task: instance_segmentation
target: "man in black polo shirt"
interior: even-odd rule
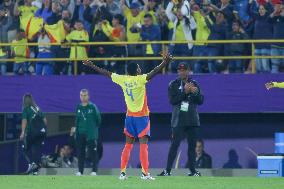
[[[191,78],[190,79],[188,65],[182,62],[178,65],[178,78],[170,82],[168,92],[170,102],[173,107],[171,124],[172,130],[172,140],[168,155],[167,165],[166,169],[158,176],[167,176],[171,175],[171,170],[174,160],[175,160],[180,143],[186,137],[188,144],[188,157],[190,173],[187,175],[192,176],[200,176],[200,174],[195,168],[195,152],[196,140],[198,139],[200,122],[199,119],[199,115],[197,111],[197,106],[203,104],[203,96],[201,92],[200,88],[196,81]]]

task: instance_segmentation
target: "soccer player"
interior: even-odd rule
[[[127,107],[127,111],[125,120],[125,124],[124,133],[126,137],[126,143],[121,155],[121,173],[119,179],[123,180],[127,179],[126,174],[126,169],[135,138],[139,138],[140,148],[140,160],[142,168],[142,174],[141,179],[146,180],[154,180],[148,172],[148,168],[149,164],[148,159],[148,140],[150,136],[150,126],[149,111],[147,102],[146,87],[146,83],[159,73],[162,69],[168,65],[172,58],[172,57],[169,53],[163,57],[163,62],[147,74],[141,75],[141,69],[137,63],[132,63],[128,64],[127,69],[128,75],[119,75],[98,67],[90,61],[83,61],[84,64],[92,68],[99,73],[111,78],[113,82],[119,85],[122,89],[124,94],[125,100]]]
[[[284,82],[268,82],[270,83],[266,83],[265,85],[268,91],[269,90],[272,88],[284,88]]]

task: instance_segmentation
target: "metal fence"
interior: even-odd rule
[[[61,46],[62,45],[70,47],[86,46],[103,45],[134,45],[161,44],[163,53],[165,53],[167,50],[166,46],[172,44],[199,44],[197,45],[203,44],[207,45],[208,44],[225,44],[240,43],[247,44],[251,46],[251,55],[241,56],[182,56],[174,57],[175,60],[220,60],[247,59],[251,60],[252,64],[252,73],[256,73],[256,66],[255,59],[284,59],[284,56],[255,56],[255,44],[262,43],[270,44],[277,43],[284,43],[284,39],[282,40],[214,40],[208,41],[210,40],[202,41],[152,41],[124,42],[93,42],[71,43],[41,43],[39,45]],[[85,60],[78,58],[23,58],[19,59],[1,58],[0,62],[8,62],[21,61],[30,62],[47,61],[45,62],[52,61],[66,61],[73,62],[74,66],[74,75],[77,75],[78,71],[78,62]],[[100,58],[90,57],[89,60],[98,61],[117,61],[146,60],[162,60],[162,57],[102,57]],[[11,43],[0,43],[0,47],[7,46],[38,46],[39,43],[24,43],[19,44]],[[77,48],[75,48],[75,57],[77,57]]]

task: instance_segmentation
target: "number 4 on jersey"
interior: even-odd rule
[[[129,97],[131,97],[131,100],[134,101],[134,99],[132,89],[126,88],[126,92]]]

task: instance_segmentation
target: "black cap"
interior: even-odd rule
[[[178,65],[178,70],[184,69],[182,70],[188,70],[189,68],[188,64],[184,62],[180,62]]]

